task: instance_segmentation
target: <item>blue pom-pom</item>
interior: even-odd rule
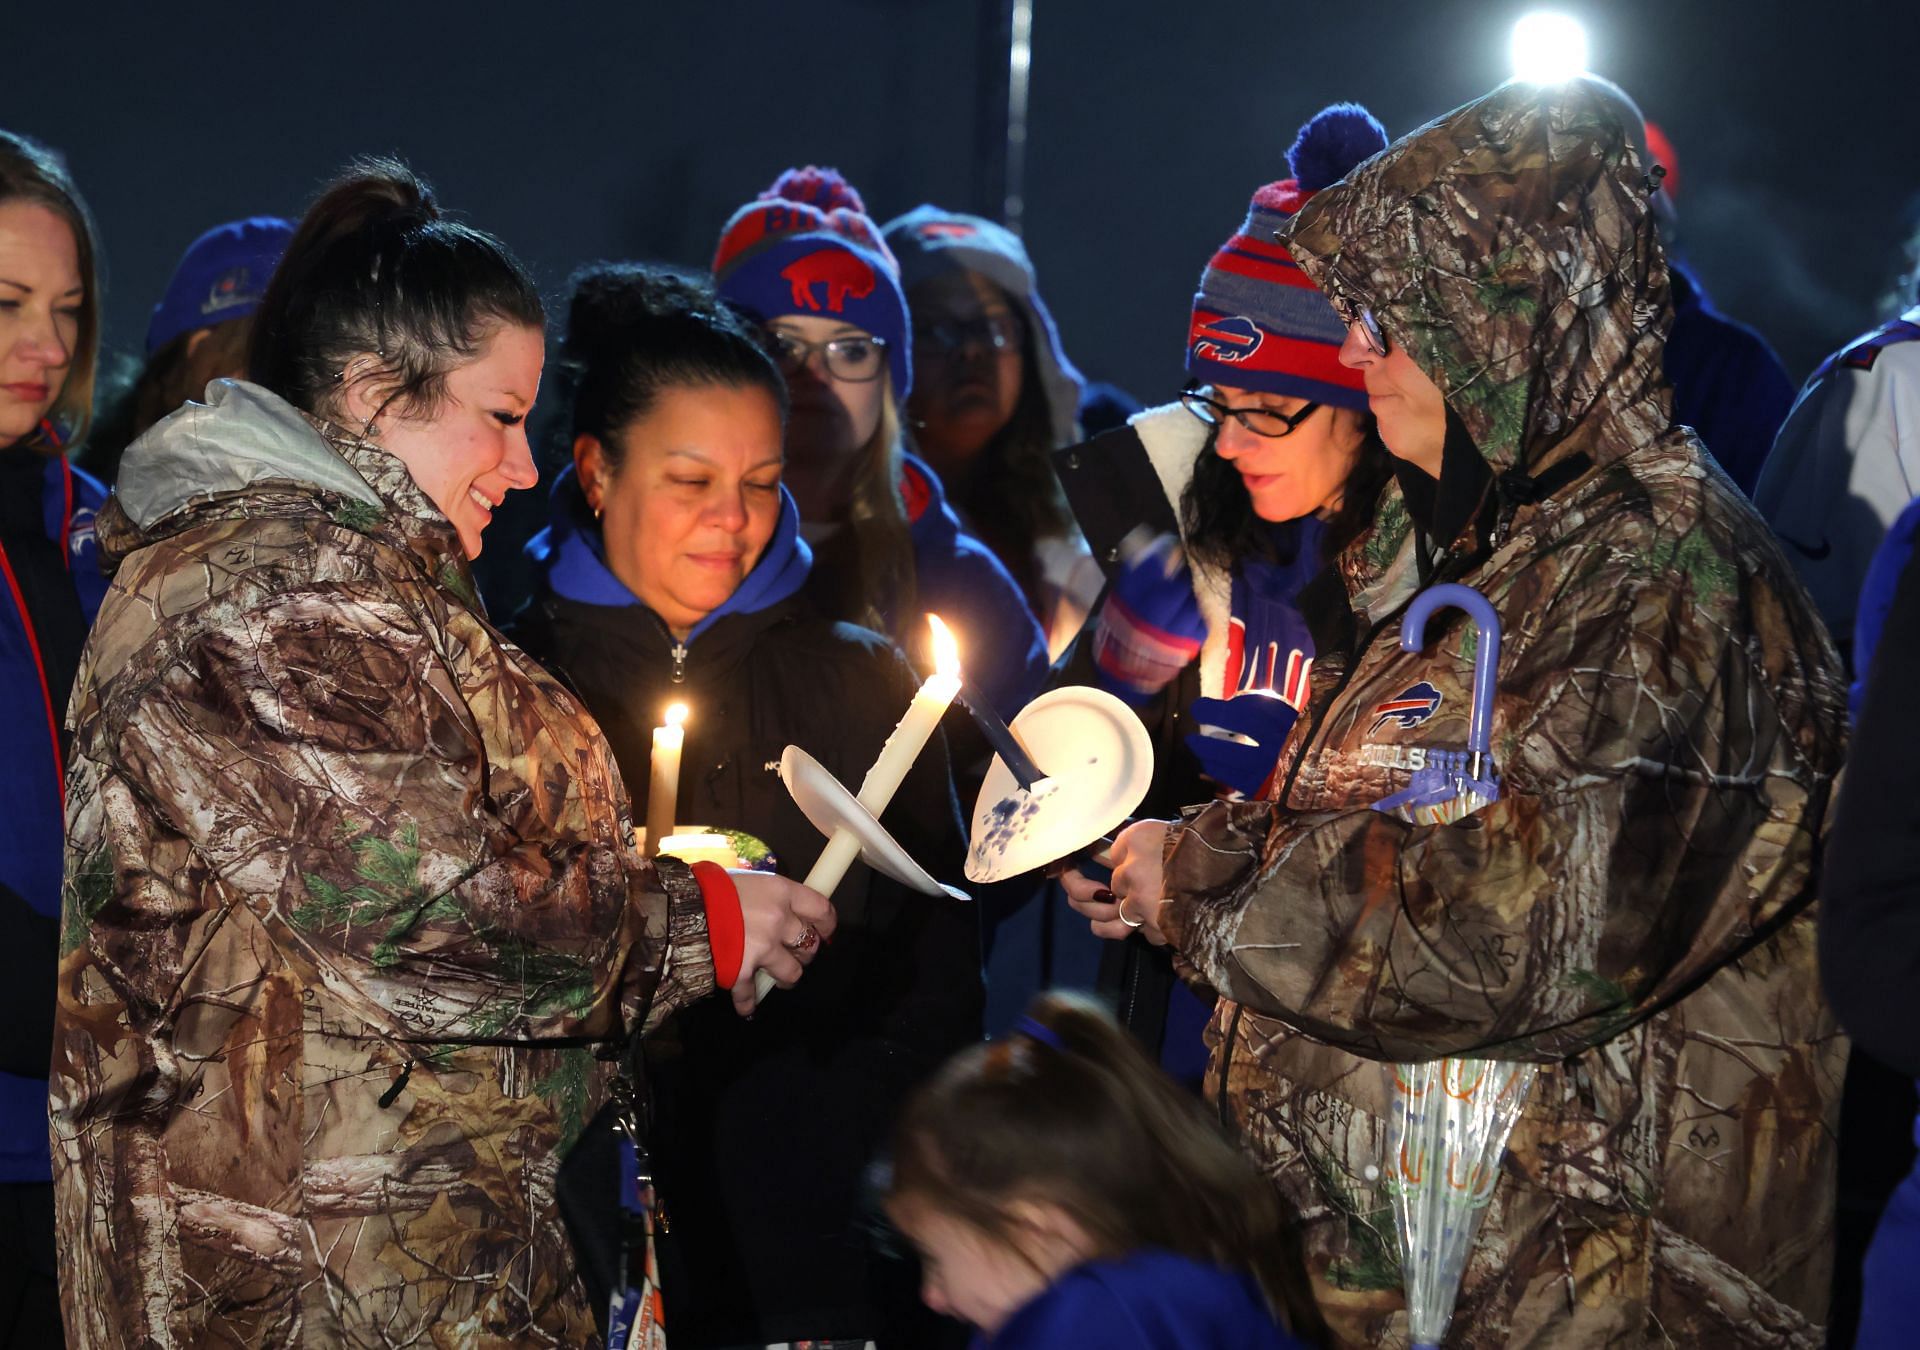
[[[1389,141],[1384,126],[1362,105],[1342,101],[1322,110],[1303,126],[1288,153],[1289,170],[1303,192],[1316,192],[1344,178],[1359,163],[1385,149]]]

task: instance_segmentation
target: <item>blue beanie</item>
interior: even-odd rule
[[[911,388],[911,331],[898,265],[856,191],[835,170],[810,167],[784,172],[769,190],[736,212],[723,229],[712,266],[719,294],[763,323],[787,315],[817,314],[842,319],[883,341],[896,398],[904,402]]]
[[[295,231],[292,222],[276,217],[254,217],[217,226],[200,235],[187,249],[151,317],[145,345],[148,356],[185,333],[250,315],[257,309],[269,281]]]
[[[1360,105],[1340,102],[1317,113],[1301,130],[1287,157],[1293,177],[1263,186],[1254,194],[1245,220],[1208,263],[1193,301],[1185,368],[1197,381],[1286,395],[1362,412],[1369,406],[1360,371],[1344,367],[1338,357],[1347,329],[1324,294],[1306,277],[1277,238],[1284,224],[1309,198],[1388,145],[1384,127]]]

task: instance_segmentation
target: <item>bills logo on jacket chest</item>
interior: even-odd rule
[[[1409,686],[1394,696],[1375,705],[1367,734],[1372,736],[1391,721],[1401,730],[1411,729],[1430,720],[1443,704],[1444,697],[1431,682],[1421,681]]]

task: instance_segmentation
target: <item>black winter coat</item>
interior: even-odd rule
[[[903,1094],[957,1049],[980,1038],[983,999],[977,919],[972,905],[916,894],[856,863],[834,894],[840,929],[794,990],[775,992],[753,1020],[741,1020],[723,998],[686,1008],[644,1044],[653,1121],[648,1139],[670,1230],[661,1243],[664,1291],[675,1350],[820,1338],[874,1339],[896,1345],[936,1344],[941,1337],[917,1302],[914,1270],[875,1252],[863,1173],[883,1145]],[[798,744],[854,789],[911,700],[917,681],[901,655],[877,633],[812,617],[797,597],[756,613],[723,615],[690,646],[676,674],[675,641],[649,608],[592,605],[548,593],[524,614],[513,636],[568,679],[606,731],[641,820],[645,814],[652,729],[673,700],[690,706],[676,822],[742,828],[771,846],[783,875],[803,878],[825,843],[792,801],[776,772],[785,745]],[[904,782],[883,820],[907,851],[939,879],[961,885],[964,836],[942,741],[936,737]]]

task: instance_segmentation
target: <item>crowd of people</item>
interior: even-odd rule
[[[1506,86],[1397,139],[1358,104],[1317,112],[1212,258],[1164,260],[1199,281],[1165,399],[1146,409],[1081,376],[1021,239],[994,221],[924,203],[884,223],[837,171],[796,166],[716,226],[711,267],[584,262],[554,314],[507,244],[449,214],[403,162],[355,160],[298,219],[216,223],[186,249],[123,389],[101,379],[100,230],[56,151],[0,131],[0,499],[0,678],[10,690],[0,872],[9,1024],[0,1070],[0,1335],[5,1345],[607,1345],[652,1347],[1397,1347],[1412,1344],[1391,1067],[1454,1059],[1525,1066],[1510,1141],[1489,1162],[1443,1345],[1814,1347],[1858,1306],[1858,1346],[1903,1344],[1900,1293],[1920,1269],[1920,1172],[1893,1195],[1867,1254],[1834,1236],[1847,1038],[1910,1078],[1920,875],[1898,661],[1920,633],[1919,305],[1835,353],[1798,394],[1762,338],[1719,314],[1677,256],[1673,150],[1618,87],[1585,78]],[[969,698],[1011,716],[1051,687],[1104,689],[1139,719],[1156,755],[1143,806],[1104,855],[970,889],[965,816],[994,752],[964,708],[947,713],[881,816],[907,856],[975,899],[930,896],[860,859],[825,893],[804,883],[828,845],[780,774],[789,746],[856,786],[931,669],[929,611],[964,635]],[[1395,807],[1473,745],[1475,794],[1439,807]],[[1470,587],[1486,617],[1408,618],[1417,596]],[[671,703],[691,709],[663,790],[658,731]]]

